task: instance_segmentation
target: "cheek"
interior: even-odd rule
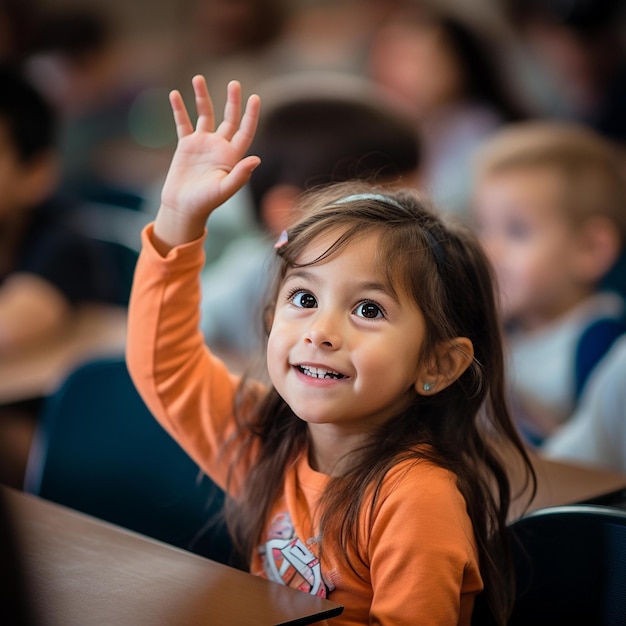
[[[273,331],[273,326],[269,333],[266,346],[266,353],[267,365],[269,371],[276,362],[278,347],[277,335]]]
[[[366,385],[375,385],[377,381],[385,380],[401,387],[412,384],[416,378],[419,358],[423,337],[423,329],[417,330],[410,328],[404,333],[389,337],[374,345],[370,344],[352,352],[351,359],[357,370],[361,373]]]
[[[275,346],[271,341],[268,341],[266,353],[266,364],[268,376],[272,386],[280,392],[281,388],[280,382],[282,378],[279,376],[278,365],[279,361],[276,355]]]
[[[266,361],[268,373],[272,382],[276,387],[279,382],[280,377],[288,362],[288,341],[285,329],[280,328],[280,323],[275,320],[270,330],[267,342],[266,355]]]
[[[535,274],[538,269],[545,268],[546,260],[546,247],[540,239],[533,239],[526,241],[517,241],[511,242],[503,248],[503,253],[499,255],[498,264],[499,268],[507,273],[520,278]]]
[[[563,265],[565,250],[559,245],[559,241],[540,240],[525,249],[520,248],[511,255],[511,262],[517,266],[517,271],[520,277],[526,277],[527,279],[541,282],[556,270]]]

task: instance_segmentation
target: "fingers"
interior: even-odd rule
[[[241,111],[241,88],[238,81],[229,81],[227,88],[227,100],[224,112],[224,119],[216,131],[230,141],[239,127]]]
[[[260,108],[260,98],[256,95],[249,96],[243,116],[241,116],[241,87],[238,81],[231,81],[227,88],[227,101],[224,113],[224,119],[215,132],[232,143],[237,150],[245,152],[252,142],[258,123]],[[204,76],[198,75],[193,77],[192,81],[198,118],[195,129],[200,132],[214,133],[215,119],[213,106]],[[170,93],[170,102],[176,126],[177,135],[179,139],[194,132],[194,127],[191,121],[189,114],[179,91],[175,90]]]
[[[198,116],[196,128],[200,131],[205,132],[213,132],[215,123],[214,111],[212,101],[209,94],[205,78],[200,75],[195,75],[192,80],[192,84],[194,89],[196,109]]]
[[[246,151],[250,147],[256,131],[258,123],[260,111],[260,99],[258,95],[253,95],[249,97],[239,128],[234,135],[231,141],[234,147],[242,152]]]
[[[169,94],[169,98],[177,133],[179,139],[193,132],[193,127],[183,100],[179,91],[175,90]]]

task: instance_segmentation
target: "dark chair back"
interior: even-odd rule
[[[592,626],[620,626],[626,624],[626,510],[591,504],[549,507],[532,512],[510,525],[516,584],[516,594],[513,612],[508,624],[512,626],[549,626],[577,624]],[[477,597],[471,626],[492,626],[496,624],[482,594]]]
[[[222,522],[216,519],[223,505],[223,494],[208,477],[201,475],[197,466],[155,420],[136,391],[128,373],[123,356],[93,360],[79,367],[71,373],[57,391],[45,399],[35,439],[30,453],[25,483],[26,491],[221,562],[231,562],[231,545]]]
[[[512,524],[517,589],[515,607],[509,625],[585,624],[597,626],[626,625],[626,510],[593,505],[574,505],[545,508],[531,513]]]

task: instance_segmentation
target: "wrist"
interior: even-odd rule
[[[195,240],[203,236],[206,223],[206,219],[196,216],[184,215],[179,212],[173,211],[164,205],[161,205],[154,221],[153,233],[155,246],[160,254],[165,255],[173,248]]]

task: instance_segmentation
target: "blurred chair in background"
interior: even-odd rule
[[[590,505],[573,505],[541,509],[527,515],[511,525],[516,571],[516,600],[509,626],[537,626],[561,624],[585,624],[597,626],[608,626],[626,623],[626,510]]]
[[[616,626],[626,623],[626,510],[590,504],[556,506],[539,509],[510,524],[512,554],[515,576],[515,600],[508,626],[552,626],[564,624],[581,624],[597,626]],[[491,615],[481,594],[477,597],[472,618],[472,626],[495,626],[496,622]]]
[[[197,467],[154,419],[138,395],[129,377],[123,357],[96,359],[83,365],[70,374],[58,390],[45,400],[30,455],[24,487],[26,491],[221,562],[231,562],[231,543],[219,516],[223,502],[223,493],[205,476],[201,476]]]

